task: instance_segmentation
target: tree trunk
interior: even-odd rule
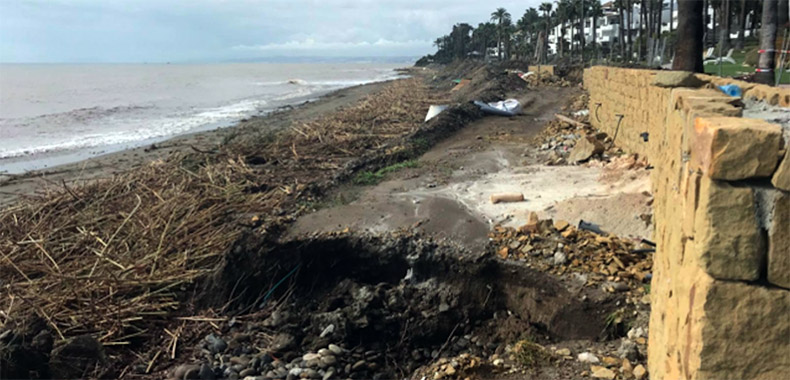
[[[633,57],[633,42],[631,29],[632,25],[633,11],[633,5],[632,0],[627,0],[627,4],[625,9],[627,21],[626,22],[627,51],[628,57],[629,62]]]
[[[721,54],[726,54],[726,52],[729,48],[729,41],[730,43],[729,34],[729,0],[721,0],[720,10],[719,13],[720,17],[719,40],[719,45]]]
[[[620,4],[619,13],[619,34],[618,43],[620,46],[621,56],[624,60],[626,55],[625,40],[625,18],[623,6],[623,1],[621,0]]]
[[[673,30],[674,18],[674,4],[675,0],[669,0],[670,9],[669,22],[669,32],[672,33],[674,29]]]
[[[778,0],[777,9],[778,9],[777,14],[777,31],[782,30],[788,26],[788,16],[789,18],[788,12],[789,0]]]
[[[738,27],[739,29],[738,36],[735,47],[736,49],[740,50],[744,48],[745,33],[746,25],[745,23],[746,19],[746,9],[747,5],[746,0],[741,0],[741,7],[738,22]]]
[[[679,17],[677,29],[678,33],[678,40],[684,42],[677,45],[675,56],[673,63],[672,69],[695,72],[703,72],[704,69],[702,60],[703,48],[703,23],[702,19],[703,3],[697,0],[678,0],[678,9]]]
[[[760,33],[760,49],[765,51],[759,55],[758,70],[755,75],[755,82],[764,84],[773,85],[775,80],[774,70],[775,66],[775,51],[777,28],[777,12],[778,4],[777,0],[763,0],[763,6]]]

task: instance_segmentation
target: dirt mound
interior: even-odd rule
[[[512,267],[487,257],[473,255],[452,243],[432,240],[406,232],[383,235],[328,234],[261,246],[255,251],[249,246],[240,250],[233,262],[245,262],[245,268],[229,264],[221,281],[234,290],[232,309],[251,313],[219,325],[194,352],[190,368],[208,367],[217,377],[233,377],[232,373],[279,379],[289,373],[298,373],[310,378],[330,377],[375,378],[409,377],[414,370],[440,357],[467,354],[488,357],[504,350],[507,343],[534,336],[551,339],[596,339],[605,328],[606,316],[614,307],[615,300],[591,295],[582,299],[568,292],[563,285],[552,278],[526,268]]]

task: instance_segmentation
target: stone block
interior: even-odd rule
[[[704,317],[701,327],[701,338],[702,348],[699,354],[699,368],[694,379],[790,379],[790,291],[737,282],[714,281],[700,301],[704,303]]]
[[[768,268],[767,277],[769,282],[785,288],[790,288],[790,193],[779,191],[773,200],[773,209],[772,216],[770,221],[768,239]]]
[[[695,252],[704,271],[716,279],[753,281],[759,279],[761,266],[765,258],[764,251],[765,244],[756,219],[754,191],[748,187],[739,187],[703,176],[700,181],[699,202],[694,225]]]
[[[785,153],[783,158],[780,163],[772,178],[772,183],[775,187],[786,191],[790,191],[790,146],[788,146]]]
[[[693,141],[691,146],[692,164],[714,179],[729,180],[739,180],[760,177],[770,177],[777,167],[778,155],[782,147],[782,130],[780,126],[762,120],[754,119],[723,117],[700,117],[695,120]]]

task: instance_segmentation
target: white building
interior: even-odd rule
[[[595,42],[607,48],[617,43],[620,39],[620,19],[619,12],[612,1],[602,4],[602,10],[603,16],[596,20]],[[562,28],[565,27],[565,38],[566,44],[570,45],[571,37],[571,25],[566,23],[565,25],[558,25],[550,30],[549,39],[549,50],[552,55],[558,53],[558,42],[562,33]],[[631,28],[632,38],[636,38],[641,25],[640,14],[641,9],[639,4],[634,4],[631,16]],[[669,3],[668,1],[663,4],[661,33],[670,31],[669,18],[670,20]],[[584,32],[585,44],[591,44],[593,41],[593,18],[589,17],[585,20],[584,27]],[[676,3],[672,15],[673,24],[676,29],[678,13]],[[575,34],[579,23],[577,23],[572,26]],[[573,46],[577,46],[579,41],[573,41]],[[627,19],[627,15],[624,14],[624,23]]]

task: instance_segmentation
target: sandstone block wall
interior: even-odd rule
[[[651,179],[654,196],[655,239],[657,244],[651,288],[652,309],[649,333],[649,368],[652,379],[790,379],[790,177],[790,157],[780,126],[760,120],[742,118],[738,100],[711,88],[664,88],[651,85],[656,71],[600,67],[585,70],[584,83],[590,94],[590,118],[593,125],[607,132],[623,149],[646,156],[653,167]],[[745,90],[744,95],[776,105],[790,106],[790,90],[698,75],[712,86],[736,82]]]

